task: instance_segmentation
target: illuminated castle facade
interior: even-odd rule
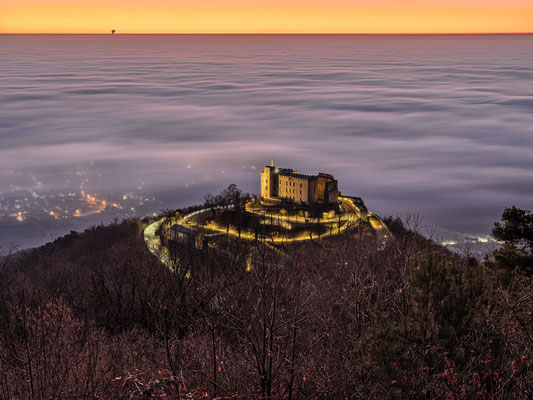
[[[266,200],[278,201],[289,200],[299,204],[337,204],[339,195],[338,187],[338,183],[331,174],[320,173],[316,176],[301,174],[297,171],[285,168],[275,168],[272,162],[271,166],[266,166],[261,173],[261,197]]]

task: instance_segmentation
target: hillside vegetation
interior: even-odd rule
[[[177,251],[178,267],[172,272],[147,250],[141,232],[148,221],[128,220],[73,233],[37,249],[13,255],[0,264],[0,399],[145,399],[149,398],[336,399],[527,399],[533,397],[532,249],[532,218],[529,212],[512,208],[505,211],[502,222],[495,227],[495,236],[506,243],[489,259],[482,262],[452,254],[412,230],[398,219],[387,219],[395,238],[383,249],[370,237],[357,238],[348,233],[329,239],[300,243],[277,253],[261,241],[227,240],[221,249],[196,250],[185,246]]]

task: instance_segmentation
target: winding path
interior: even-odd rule
[[[160,259],[161,262],[168,267],[173,270],[172,264],[168,253],[168,249],[162,245],[160,238],[157,236],[156,232],[166,219],[166,217],[164,217],[147,226],[144,231],[143,236],[149,250],[153,255]]]
[[[341,199],[347,210],[351,208],[351,212],[346,212],[340,219],[341,225],[327,233],[320,235],[309,232],[292,238],[280,237],[270,237],[265,241],[269,244],[279,244],[312,240],[339,235],[361,221],[359,208],[353,202],[350,198],[342,197]],[[144,231],[144,239],[151,253],[160,259],[164,264],[173,269],[167,248],[163,246],[160,239],[156,233],[167,218],[164,217],[147,226]],[[232,237],[248,240],[255,240],[255,235],[251,233],[245,232],[238,233],[238,231],[232,228],[228,230],[213,223],[201,227],[217,234],[222,233]],[[392,238],[392,234],[380,217],[368,211],[367,215],[374,230],[380,235],[381,241],[385,244],[388,239]],[[199,228],[196,224],[189,222],[190,218],[205,212],[211,211],[211,208],[206,208],[189,213],[178,219],[177,223],[194,230]],[[305,222],[306,218],[297,216],[281,216],[281,219],[289,222],[300,223]],[[340,220],[336,217],[320,220],[325,223],[333,223]],[[259,211],[251,209],[247,206],[246,211],[256,214],[265,215]],[[214,209],[230,208],[234,206],[219,206]]]

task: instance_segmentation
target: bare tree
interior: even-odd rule
[[[7,254],[6,254],[2,256],[3,252],[3,245],[0,244],[0,258],[0,270],[0,280],[4,274],[7,270],[9,264],[12,258],[12,257],[17,250],[17,246],[13,245],[7,249]]]

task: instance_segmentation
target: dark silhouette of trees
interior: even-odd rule
[[[533,336],[531,276],[500,264],[496,258],[477,263],[448,251],[416,232],[417,218],[389,219],[395,237],[385,247],[370,235],[347,231],[339,236],[300,243],[273,246],[259,225],[255,242],[220,236],[202,251],[191,244],[170,247],[171,269],[147,251],[142,235],[143,222],[131,220],[72,233],[38,249],[15,253],[0,263],[0,398],[177,399],[193,398],[336,399],[354,398],[385,399],[405,398],[414,399],[530,399],[533,395]],[[528,253],[528,212],[509,211],[500,225],[499,240],[507,240],[512,250]],[[229,188],[222,204],[237,204],[244,196]]]
[[[506,208],[503,213],[501,219],[503,224],[496,222],[492,233],[495,238],[510,244],[518,248],[522,248],[533,252],[533,214],[528,210],[524,210],[513,206],[510,208]]]
[[[508,270],[512,270],[516,268],[532,277],[533,273],[533,214],[529,211],[512,206],[511,208],[506,208],[501,216],[502,223],[496,222],[492,233],[494,238],[503,242],[503,246],[493,252],[494,261],[497,266]]]

